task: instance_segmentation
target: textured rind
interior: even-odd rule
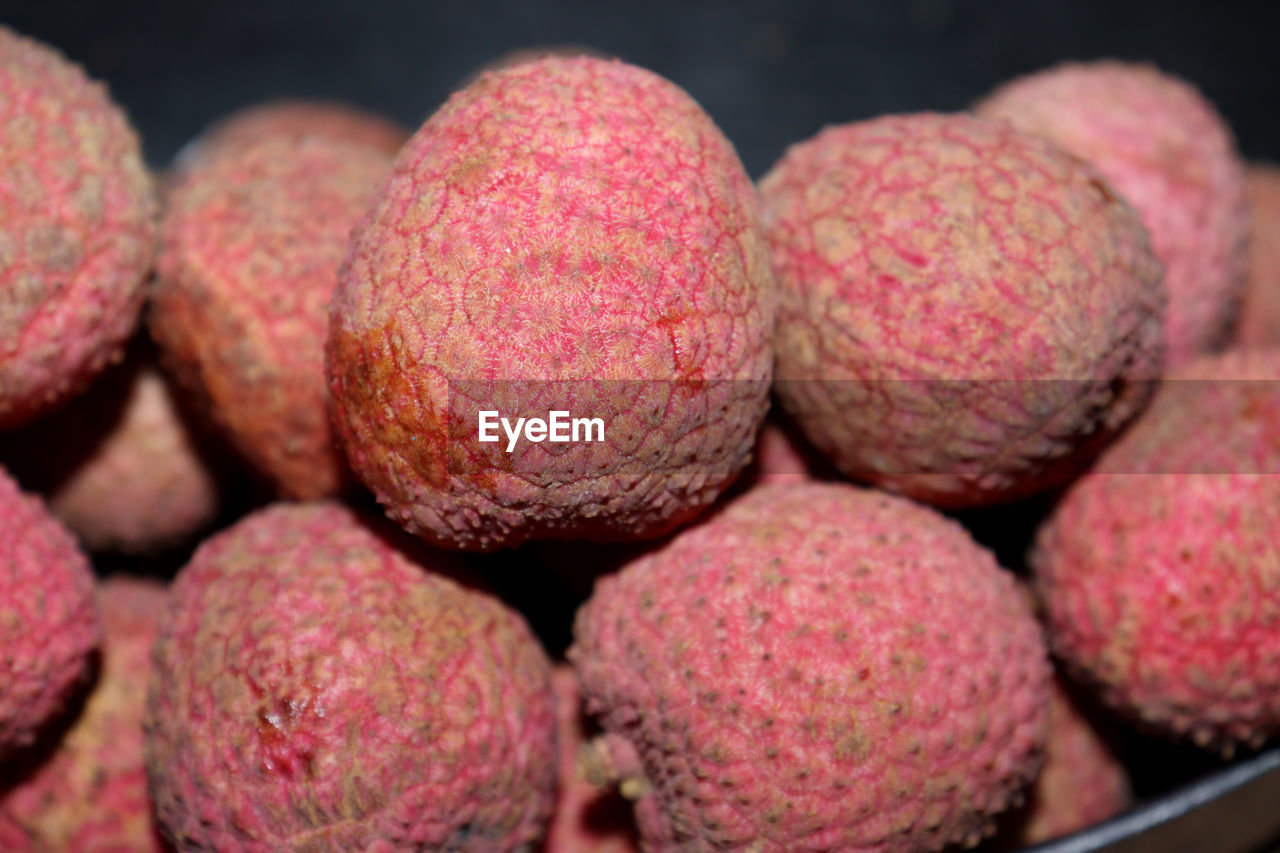
[[[328,360],[335,420],[353,467],[397,521],[416,534],[449,547],[488,550],[538,538],[632,539],[661,535],[709,506],[744,466],[767,405],[775,295],[753,189],[731,145],[697,104],[674,84],[632,65],[594,58],[548,58],[483,76],[450,99],[402,149],[391,181],[356,234],[332,305]],[[550,408],[605,420],[605,442],[565,444],[480,445],[474,412],[508,403],[543,416]]]
[[[1230,341],[1245,281],[1249,224],[1244,191],[1244,167],[1227,124],[1195,87],[1150,65],[1109,61],[1064,64],[1004,84],[974,109],[980,116],[1008,120],[1027,131],[1044,135],[1092,162],[1139,213],[1150,233],[1154,251],[1163,264],[1168,295],[1167,348],[1169,366],[1176,366],[1202,352],[1217,350]]]
[[[1112,707],[1155,730],[1229,750],[1235,743],[1255,744],[1280,730],[1280,554],[1275,535],[1280,523],[1280,350],[1255,350],[1203,357],[1171,373],[1148,411],[1069,492],[1037,535],[1032,561],[1054,651]]]
[[[0,25],[0,428],[13,427],[48,409],[80,389],[119,352],[135,326],[144,296],[144,279],[154,255],[156,206],[151,179],[143,165],[137,136],[102,85],[91,80],[58,52]]]
[[[653,791],[636,812],[647,849],[662,851],[937,851],[950,841],[976,843],[1037,772],[1047,732],[1050,671],[1039,627],[1014,580],[959,525],[903,498],[837,484],[761,485],[704,523],[681,533],[668,546],[601,580],[577,617],[570,659],[579,675],[589,712],[600,714],[625,779],[629,743]]]
[[[324,355],[329,303],[349,236],[390,171],[391,156],[375,148],[319,137],[284,137],[212,153],[183,173],[169,191],[149,320],[150,329],[161,350],[166,367],[207,406],[210,415],[241,454],[287,497],[325,498],[341,492],[349,476],[329,420]]]
[[[158,853],[166,849],[155,829],[144,767],[142,726],[152,643],[167,600],[166,588],[160,582],[116,576],[102,583],[96,594],[104,624],[103,661],[98,680],[72,727],[62,736],[56,749],[12,788],[0,788],[0,848],[9,853]]]
[[[69,532],[52,517],[39,499],[22,493],[4,470],[0,468],[0,759],[33,742],[41,727],[61,710],[89,672],[90,655],[101,639],[101,623],[93,599],[93,580],[88,563]]]
[[[336,504],[270,506],[205,542],[175,580],[155,648],[146,722],[146,763],[158,818],[179,849],[199,851],[378,851],[409,850],[496,851],[527,849],[539,837],[553,805],[558,753],[550,663],[520,617],[487,595],[460,586],[436,571],[453,568],[445,555],[424,553],[412,560],[375,526]]]
[[[1054,678],[1049,710],[1049,736],[1042,770],[1029,791],[1027,805],[1017,814],[1019,847],[1037,844],[1069,834],[1104,821],[1124,811],[1132,802],[1132,793],[1126,768],[1059,678]]]
[[[166,381],[152,365],[133,359],[104,373],[87,392],[59,410],[0,440],[0,460],[5,460],[24,486],[43,495],[52,513],[71,529],[88,550],[140,554],[182,544],[213,520],[220,506],[221,484],[208,443],[193,431],[178,408]]]
[[[1095,169],[1050,143],[1000,124],[962,115],[914,114],[832,127],[790,149],[759,185],[782,298],[776,338],[777,394],[808,438],[844,473],[943,507],[961,507],[1003,502],[1052,486],[1076,473],[1084,461],[1145,405],[1161,368],[1164,294],[1159,269],[1137,215],[1114,195]]]
[[[1270,164],[1253,164],[1246,169],[1246,190],[1251,220],[1251,234],[1245,297],[1241,308],[1236,343],[1243,346],[1259,347],[1280,345],[1280,167]]]
[[[584,777],[578,755],[593,735],[582,707],[577,677],[568,665],[559,665],[553,673],[553,686],[556,694],[560,757],[559,762],[559,790],[554,814],[541,848],[542,853],[639,853],[639,841],[630,806],[616,791],[599,789]]]

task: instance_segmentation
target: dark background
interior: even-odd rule
[[[962,109],[1002,80],[1062,60],[1109,56],[1149,60],[1197,84],[1229,119],[1248,158],[1280,160],[1280,2],[1081,2],[1077,0],[899,0],[895,2],[779,2],[775,0],[718,0],[620,5],[603,2],[436,2],[401,0],[314,0],[310,2],[139,0],[108,2],[58,0],[0,0],[0,21],[57,46],[107,83],[141,130],[149,161],[163,167],[178,148],[208,122],[246,103],[280,96],[313,96],[345,100],[389,114],[414,128],[470,73],[515,47],[578,44],[651,68],[680,84],[698,99],[734,141],[750,173],[759,177],[788,146],[831,124],[892,112]]]

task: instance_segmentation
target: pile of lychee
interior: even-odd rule
[[[53,49],[0,27],[0,554],[0,849],[7,851],[914,851],[1031,843],[1077,830],[1128,809],[1132,791],[1116,736],[1185,740],[1227,757],[1259,748],[1280,733],[1280,352],[1280,236],[1280,182],[1273,167],[1245,167],[1223,120],[1192,86],[1145,64],[1064,64],[1003,85],[968,112],[895,115],[834,125],[795,145],[755,184],[710,116],[672,81],[616,59],[557,54],[481,72],[411,135],[393,122],[333,103],[260,104],[213,125],[161,173],[144,168],[136,134],[106,89]],[[578,606],[567,653],[533,632],[558,605]],[[991,529],[1034,544],[998,565]],[[511,576],[542,595],[511,596]]]

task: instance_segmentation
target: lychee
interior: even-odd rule
[[[393,850],[508,851],[528,849],[541,834],[554,802],[557,761],[551,664],[522,619],[495,599],[446,578],[453,566],[444,555],[423,552],[410,557],[386,531],[337,504],[277,505],[258,512],[203,543],[175,579],[154,651],[146,721],[146,763],[158,819],[178,848],[259,853],[282,850]]]
[[[1039,532],[1032,560],[1053,648],[1085,683],[1095,688],[1107,705],[1158,731],[1229,750],[1235,744],[1257,744],[1280,729],[1280,552],[1275,535],[1280,523],[1280,350],[1241,351],[1193,361],[1169,375],[1148,412],[1071,489]]]
[[[593,736],[592,727],[582,707],[577,679],[570,666],[560,665],[553,671],[553,686],[556,694],[560,756],[559,763],[560,786],[554,814],[542,846],[543,853],[639,853],[639,842],[630,804],[615,790],[602,790],[585,777],[580,764],[580,754]]]
[[[0,785],[0,848],[11,853],[72,850],[76,853],[144,853],[165,850],[155,829],[143,762],[143,720],[151,647],[166,600],[166,588],[158,582],[116,576],[100,585],[96,594],[105,627],[101,668],[96,682],[77,718],[48,754],[40,754],[36,765],[23,767],[21,774]]]
[[[149,321],[166,367],[200,400],[233,446],[284,495],[309,499],[341,492],[348,474],[329,422],[323,351],[328,321],[328,306],[349,235],[390,171],[391,157],[376,148],[313,136],[274,138],[244,147],[234,146],[204,158],[183,173],[169,191]]]
[[[578,613],[570,658],[580,678],[588,712],[597,713],[609,734],[602,744],[626,793],[639,798],[638,818],[646,848],[658,851],[937,851],[950,842],[976,843],[1037,772],[1046,735],[1050,671],[1039,627],[1015,580],[956,523],[903,498],[838,484],[762,485],[663,548],[598,581],[594,595]]]
[[[1238,344],[1251,347],[1280,345],[1280,167],[1268,164],[1256,164],[1248,167],[1246,174],[1246,188],[1251,220],[1251,235],[1247,282],[1236,338]]]
[[[101,624],[93,599],[93,580],[88,563],[69,532],[50,515],[40,499],[24,494],[4,470],[0,468],[0,760],[12,754],[16,749],[31,745],[42,726],[63,709],[91,670],[90,656],[100,642]]]
[[[1243,186],[1243,166],[1228,125],[1194,86],[1151,65],[1113,61],[1066,63],[1004,84],[975,108],[979,116],[1008,120],[1028,132],[1042,134],[1093,163],[1116,189],[1141,215],[1163,267],[1168,296],[1167,343],[1169,365],[1179,365],[1199,353],[1222,348],[1230,339],[1244,284],[1248,219]]]
[[[117,356],[135,326],[143,300],[143,285],[155,248],[155,202],[152,182],[144,167],[136,134],[105,89],[55,50],[0,26],[0,428],[12,427],[66,399]]]
[[[747,463],[754,435],[767,409],[774,293],[752,187],[730,143],[688,94],[651,72],[614,60],[552,57],[485,75],[450,99],[403,148],[393,176],[356,234],[332,305],[328,365],[336,421],[353,468],[405,528],[448,547],[487,550],[540,538],[635,539],[662,535],[707,508]],[[497,427],[497,418],[548,420],[555,410],[564,413],[563,441],[544,431],[511,442]],[[497,440],[481,442],[480,416],[487,411]],[[568,420],[587,424],[576,437],[568,432]]]
[[[332,101],[300,99],[281,99],[252,105],[241,109],[221,119],[203,131],[177,154],[174,166],[179,172],[218,152],[234,147],[250,146],[264,140],[285,138],[298,139],[309,136],[320,136],[382,151],[388,155],[394,155],[408,138],[409,132],[395,121],[352,105]]]
[[[790,422],[770,414],[760,431],[753,449],[752,461],[740,482],[742,487],[750,488],[755,485],[773,482],[781,483],[798,482],[817,478],[826,474],[824,462],[799,434]]]
[[[1103,732],[1060,678],[1054,678],[1049,710],[1049,735],[1043,768],[1029,792],[1027,804],[1007,817],[1011,841],[1019,848],[1038,844],[1070,834],[1102,822],[1123,812],[1134,800],[1127,771]]]
[[[3,438],[0,454],[24,486],[43,495],[52,511],[89,550],[141,554],[180,545],[213,520],[220,506],[224,478],[215,449],[186,419],[163,376],[140,354],[100,376],[88,391],[59,410]]]
[[[804,433],[842,472],[938,505],[958,508],[1004,502],[1046,489],[1076,474],[1089,457],[1143,407],[1161,370],[1163,293],[1159,268],[1136,213],[1117,196],[1094,168],[1051,143],[996,122],[961,115],[915,114],[835,126],[791,148],[759,185],[781,296],[776,342],[778,396]]]

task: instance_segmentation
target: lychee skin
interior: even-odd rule
[[[205,158],[234,147],[247,147],[268,139],[299,139],[311,136],[319,136],[381,151],[393,157],[409,136],[409,132],[396,122],[380,115],[346,104],[321,100],[281,99],[245,107],[214,123],[180,151],[173,164],[179,171],[190,167]]]
[[[1251,220],[1251,235],[1246,290],[1235,341],[1240,346],[1259,347],[1280,345],[1280,167],[1268,164],[1255,164],[1248,167],[1246,173],[1246,189]]]
[[[1230,341],[1244,284],[1249,225],[1243,185],[1244,168],[1228,126],[1214,108],[1193,86],[1150,65],[1112,61],[1064,64],[1005,83],[975,108],[976,113],[987,118],[1008,120],[1024,130],[1046,136],[1093,163],[1124,198],[1141,214],[1164,272],[1168,294],[1167,335],[1168,363],[1175,367],[1200,353],[1219,349]]]
[[[142,554],[182,544],[215,518],[221,502],[222,483],[208,442],[194,431],[180,412],[166,379],[151,365],[135,359],[108,371],[89,390],[62,409],[5,438],[0,454],[26,486],[44,495],[50,509],[90,551]],[[57,455],[48,453],[49,447],[59,447]]]
[[[397,521],[415,533],[444,546],[487,551],[547,537],[622,540],[660,536],[707,508],[747,463],[755,433],[766,411],[775,295],[752,187],[730,143],[688,94],[653,73],[613,60],[551,57],[486,75],[452,97],[401,150],[395,173],[355,236],[332,304],[328,362],[335,418],[352,466]],[[484,409],[546,418],[550,409],[603,420],[605,442],[521,443],[509,454],[505,442],[480,444],[477,413]]]
[[[950,842],[976,842],[1037,772],[1047,730],[1050,671],[1039,627],[1012,577],[957,524],[903,498],[838,484],[762,485],[705,522],[681,533],[668,546],[599,581],[594,595],[578,613],[571,657],[588,705],[615,739],[633,745],[646,778],[630,787],[653,790],[638,816],[646,849],[662,851],[937,851]]]
[[[593,737],[583,709],[576,675],[568,665],[560,665],[553,671],[553,686],[556,694],[560,757],[559,762],[559,791],[554,814],[541,848],[544,853],[639,853],[639,842],[629,803],[614,790],[603,790],[584,777],[578,755]]]
[[[1257,744],[1280,729],[1280,554],[1274,532],[1280,528],[1280,448],[1274,440],[1280,426],[1280,350],[1256,350],[1205,357],[1171,373],[1150,408],[1124,437],[1101,457],[1095,469],[1075,483],[1037,535],[1032,561],[1054,651],[1111,707],[1157,731],[1228,750],[1235,744]]]
[[[315,499],[340,493],[349,475],[329,422],[324,357],[329,302],[350,233],[390,171],[391,158],[380,150],[319,137],[272,139],[210,155],[183,173],[169,191],[149,320],[151,333],[161,348],[164,365],[203,403],[235,448],[285,496]]]
[[[91,652],[99,645],[102,625],[93,598],[93,580],[88,563],[69,532],[51,516],[40,499],[23,494],[5,471],[0,468],[0,760],[12,754],[16,749],[30,745],[43,725],[61,710],[89,672]]]
[[[1019,847],[1030,846],[1061,837],[1099,823],[1123,812],[1132,804],[1132,793],[1126,768],[1091,720],[1081,709],[1060,679],[1055,677],[1049,709],[1049,735],[1043,768],[1029,792],[1028,801],[1017,817]]]
[[[1138,217],[1089,165],[1048,142],[997,123],[962,115],[915,114],[835,126],[791,148],[759,185],[782,298],[776,340],[778,397],[806,435],[843,473],[937,505],[958,508],[1003,502],[1051,487],[1070,477],[1146,403],[1161,369],[1163,292],[1159,268]]]
[[[19,425],[74,393],[117,355],[135,327],[155,246],[155,199],[151,180],[144,167],[137,136],[104,87],[55,50],[0,26],[0,259],[0,429]]]
[[[553,805],[557,762],[554,702],[549,661],[519,616],[487,595],[460,586],[435,570],[452,568],[443,554],[410,556],[394,547],[384,531],[337,504],[269,506],[205,542],[175,580],[155,648],[146,722],[146,764],[158,818],[178,849],[261,853],[284,850],[422,850],[497,851],[526,849],[539,837]]]
[[[76,721],[62,737],[56,749],[11,789],[0,788],[0,848],[11,853],[70,850],[79,853],[158,853],[167,849],[156,832],[143,763],[143,718],[152,643],[167,600],[166,587],[155,581],[113,576],[96,590],[105,628],[102,666],[98,679]]]

